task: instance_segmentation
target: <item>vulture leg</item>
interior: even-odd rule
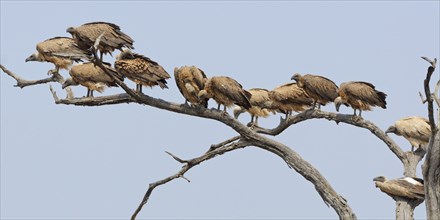
[[[48,77],[49,76],[54,74],[59,73],[59,67],[56,66],[55,69],[52,69],[47,72]]]
[[[101,64],[103,61],[103,56],[104,52],[102,51],[100,51],[100,58]]]
[[[251,115],[251,123],[255,122],[254,121],[254,115]]]
[[[90,96],[93,97],[95,97],[93,95],[93,91],[95,90],[90,90]]]
[[[359,117],[363,117],[361,115],[362,111],[363,110],[359,109]]]
[[[354,116],[356,116],[356,109],[352,109],[354,110]]]
[[[87,89],[87,93],[86,97],[90,97],[91,90],[89,89]]]
[[[224,105],[224,107],[223,111],[226,112],[227,110],[226,105]]]
[[[414,152],[414,147],[415,146],[411,145],[411,152]]]
[[[258,125],[258,116],[256,116],[255,119],[255,125]]]
[[[220,104],[218,104],[218,108],[216,109],[220,110]]]

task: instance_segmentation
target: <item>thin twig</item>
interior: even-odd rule
[[[226,145],[235,141],[239,140],[241,136],[236,136],[234,137],[229,139],[218,144],[215,144],[211,145],[207,152],[214,150],[220,147],[222,147]]]
[[[419,90],[419,95],[421,99],[423,105],[424,104],[427,102],[427,99],[425,99],[420,91]]]
[[[165,151],[166,153],[170,155],[174,159],[180,163],[188,163],[188,161],[186,160],[181,159],[173,154],[167,151]]]

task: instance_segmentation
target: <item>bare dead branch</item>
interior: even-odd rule
[[[24,88],[24,87],[36,85],[49,83],[52,82],[57,82],[61,84],[65,81],[63,77],[58,73],[53,73],[51,77],[46,78],[37,80],[26,80],[20,77],[19,75],[12,72],[2,65],[0,63],[0,68],[8,75],[15,79],[18,83],[14,86],[17,87]],[[66,88],[67,94],[67,98],[73,98],[73,93],[71,89],[70,88]]]
[[[167,151],[165,151],[166,153],[170,155],[174,159],[180,163],[184,164],[182,163],[188,163],[188,161],[187,160],[183,160],[171,153]]]
[[[434,137],[437,132],[437,127],[435,123],[433,107],[433,100],[432,95],[430,89],[430,83],[431,77],[434,71],[435,71],[437,59],[436,58],[432,61],[426,57],[420,57],[425,60],[431,64],[432,65],[428,67],[426,78],[424,81],[424,85],[425,95],[427,100],[428,106],[428,115],[431,128],[431,138],[434,139]]]
[[[342,122],[348,124],[355,125],[353,126],[364,128],[370,131],[377,137],[384,142],[393,153],[403,162],[406,157],[404,151],[387,135],[378,127],[373,123],[358,116],[357,116],[327,112],[316,109],[310,109],[301,113],[290,117],[286,120],[281,120],[280,125],[275,128],[271,129],[258,128],[254,129],[257,133],[260,133],[274,136],[279,134],[292,125],[311,119],[326,119],[338,123]]]
[[[60,100],[57,95],[52,86],[51,84],[50,86],[50,90],[56,103],[60,101]]]
[[[420,91],[419,90],[419,95],[421,99],[423,105],[424,104],[427,102],[427,99],[425,99]]]
[[[199,165],[199,164],[211,159],[218,155],[219,155],[238,149],[250,146],[250,143],[245,141],[241,141],[235,144],[225,147],[214,149],[213,151],[207,152],[201,156],[189,160],[185,160],[188,162],[181,168],[181,170],[175,174],[158,181],[149,184],[149,187],[139,206],[135,211],[131,218],[132,220],[136,219],[136,217],[142,209],[145,204],[147,204],[153,190],[157,187],[165,184],[175,179],[179,178],[183,178],[190,182],[187,178],[183,177],[185,173],[195,166]],[[168,153],[174,157],[176,157],[172,154]]]
[[[236,136],[234,137],[229,139],[225,141],[218,144],[215,144],[211,145],[208,151],[208,152],[218,148],[221,147],[222,147],[228,144],[238,140],[240,139],[240,136]]]

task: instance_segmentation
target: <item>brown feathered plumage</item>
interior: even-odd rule
[[[241,84],[240,84],[235,80],[229,77],[223,76],[217,76],[208,79],[205,83],[205,88],[198,93],[199,99],[211,98],[215,100],[218,104],[218,109],[220,109],[220,105],[224,105],[224,111],[226,111],[226,107],[229,107],[235,104],[243,107],[248,110],[251,106],[249,99],[251,98],[251,94],[247,91],[243,89]]]
[[[89,50],[93,46],[100,35],[103,34],[98,45],[98,49],[101,53],[101,61],[102,59],[102,54],[112,53],[116,49],[122,50],[123,47],[134,49],[133,45],[134,41],[131,37],[121,31],[120,27],[118,25],[106,22],[90,22],[82,25],[78,27],[68,27],[67,32],[71,34],[73,38],[81,49],[85,50]]]
[[[414,151],[414,147],[418,148],[420,147],[426,151],[426,147],[429,142],[431,134],[431,128],[428,119],[421,117],[415,116],[403,118],[395,122],[395,124],[387,129],[386,133],[394,133],[397,135],[402,136],[407,139],[410,143],[412,147],[412,151]]]
[[[340,87],[338,92],[338,96],[335,100],[336,110],[339,111],[340,104],[349,104],[354,110],[354,115],[356,115],[356,110],[359,110],[359,117],[362,111],[370,111],[372,107],[377,106],[386,109],[386,94],[375,89],[375,86],[370,83],[357,81],[358,82],[350,82],[342,83]]]
[[[37,44],[36,48],[37,52],[36,52],[30,56],[25,60],[26,62],[30,61],[49,62],[53,63],[56,67],[55,72],[57,72],[61,69],[68,69],[72,65],[73,61],[79,61],[83,59],[90,59],[91,53],[87,51],[81,50],[72,38],[62,37],[55,37],[44,41]]]
[[[117,71],[137,84],[136,90],[142,93],[142,86],[146,86],[151,87],[158,85],[163,89],[168,87],[165,85],[167,84],[166,79],[170,79],[170,75],[166,72],[164,68],[154,61],[149,58],[126,49],[117,56],[114,64]]]
[[[255,124],[259,125],[258,124],[258,118],[261,117],[265,117],[269,116],[270,112],[272,111],[271,108],[272,103],[269,97],[269,91],[265,89],[257,88],[252,88],[254,89],[249,89],[248,91],[251,95],[250,101],[251,107],[247,110],[240,106],[238,106],[234,109],[233,114],[234,112],[234,117],[237,119],[240,114],[246,111],[251,115],[251,123],[253,123],[255,117]]]
[[[117,85],[113,79],[108,75],[98,66],[93,63],[88,62],[90,63],[86,63],[73,66],[69,72],[71,77],[65,81],[62,86],[63,89],[68,86],[75,85],[82,85],[88,89],[87,93],[87,97],[93,96],[93,91],[97,91],[102,93],[106,87],[116,87]],[[116,76],[119,80],[124,81],[123,76],[116,72],[116,70],[112,68],[109,64],[104,64],[106,70]]]
[[[287,118],[293,111],[297,112],[301,112],[313,105],[313,99],[308,96],[306,92],[295,83],[289,83],[277,87],[269,92],[269,97],[272,102],[272,108],[277,110],[279,112],[285,113]]]
[[[174,75],[177,87],[178,87],[181,93],[184,97],[186,101],[196,105],[201,105],[206,108],[208,103],[208,99],[199,100],[198,93],[204,89],[205,82],[207,78],[204,72],[200,69],[194,66],[185,66],[178,68],[176,67],[174,70]]]
[[[307,74],[302,76],[299,74],[294,74],[291,79],[296,81],[298,86],[302,88],[314,101],[314,107],[317,103],[319,109],[321,105],[325,105],[330,102],[333,102],[338,95],[338,86],[334,82],[329,79],[322,76],[317,75]]]
[[[408,199],[419,200],[424,200],[424,189],[423,180],[418,178],[406,177],[401,178],[397,179],[387,180],[384,176],[380,176],[373,179],[375,182],[376,187],[396,200],[395,196],[400,197]]]

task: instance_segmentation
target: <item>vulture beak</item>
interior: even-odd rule
[[[62,89],[64,89],[69,86],[73,85],[77,85],[76,84],[73,80],[72,78],[70,78],[66,79],[66,80],[62,85]]]
[[[36,61],[36,57],[33,53],[32,55],[25,59],[25,62],[34,61]]]
[[[237,119],[238,119],[239,115],[243,113],[245,110],[239,106],[236,106],[233,111],[234,118]]]
[[[373,180],[373,181],[380,182],[385,182],[386,180],[387,179],[383,176],[377,176],[379,177],[375,177]]]
[[[390,126],[385,132],[386,134],[389,133],[394,133],[395,131],[395,127],[394,126]]]
[[[339,109],[342,103],[342,101],[341,97],[338,97],[334,100],[336,111],[339,112]]]

